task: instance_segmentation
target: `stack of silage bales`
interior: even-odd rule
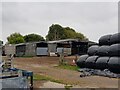
[[[99,45],[94,45],[88,48],[88,50],[87,55],[85,55],[79,56],[81,57],[77,60],[76,64],[81,68],[99,69],[101,70],[108,69],[112,72],[116,73],[120,73],[120,33],[115,33],[117,34],[110,35],[106,35],[102,36],[99,40]]]

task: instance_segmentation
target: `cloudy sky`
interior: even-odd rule
[[[114,33],[118,32],[118,3],[116,2],[3,2],[2,5],[2,37],[0,37],[1,38],[6,42],[6,37],[12,33],[17,32],[21,33],[23,35],[33,33],[39,34],[45,37],[48,32],[49,28],[52,24],[59,24],[65,27],[69,26],[77,31],[82,33],[91,40],[94,41],[98,41],[98,40],[102,35]]]

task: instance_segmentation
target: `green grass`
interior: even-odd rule
[[[78,66],[66,65],[60,65],[55,67],[58,68],[70,70],[78,71],[79,67]]]
[[[53,77],[43,75],[35,74],[33,77],[34,81],[35,80],[48,81],[59,83],[63,84],[67,84],[61,80],[59,80],[52,78]]]
[[[70,86],[67,82],[60,80],[58,80],[48,76],[43,75],[35,74],[33,78],[33,80],[38,80],[45,81],[49,81],[57,83],[64,84],[65,86],[63,87],[67,90],[71,90],[69,89],[73,87],[72,84]]]

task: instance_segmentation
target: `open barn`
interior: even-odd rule
[[[25,43],[17,44],[16,47],[16,56],[35,56],[48,55],[48,47],[46,42],[39,41],[41,42],[35,42]]]
[[[85,54],[87,51],[88,46],[88,42],[86,41],[80,41],[77,39],[65,39],[63,40],[49,41],[48,42],[48,50],[49,54],[52,53],[62,53],[63,52],[67,54],[67,55],[71,55],[80,54],[78,55],[82,54]]]

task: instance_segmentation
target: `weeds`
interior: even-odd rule
[[[41,80],[54,82],[63,84],[67,84],[63,82],[65,81],[55,79],[49,76],[41,75],[35,74],[33,78],[35,80]]]
[[[79,67],[78,66],[74,66],[66,64],[64,65],[60,65],[55,67],[58,68],[70,70],[78,71]]]

